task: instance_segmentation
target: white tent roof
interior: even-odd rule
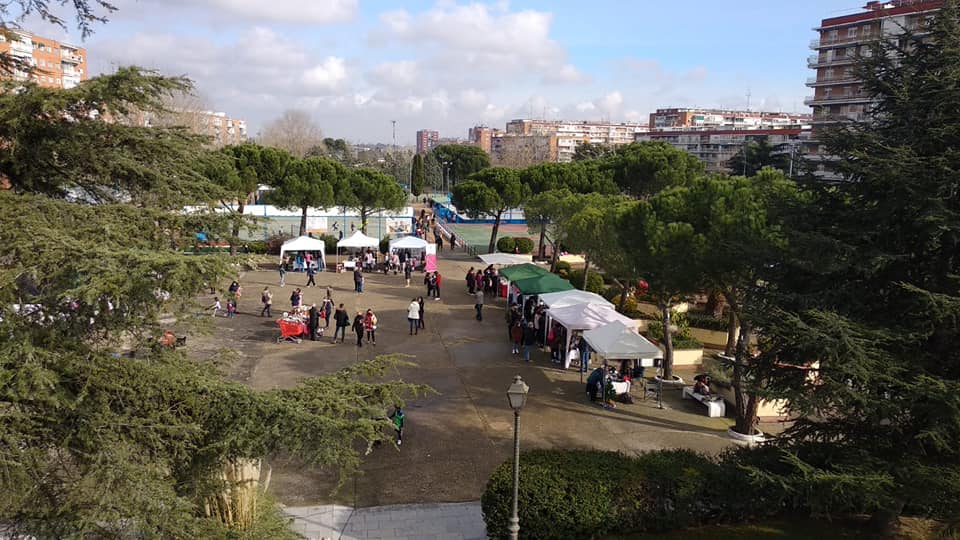
[[[660,349],[632,330],[617,320],[603,326],[583,332],[583,337],[594,351],[600,355],[610,360],[619,359],[651,359],[661,357],[662,353]]]
[[[306,236],[299,236],[299,237],[285,241],[281,246],[280,255],[281,261],[285,252],[298,251],[318,251],[325,262],[324,253],[325,247],[324,241]]]
[[[548,309],[547,314],[565,327],[571,330],[587,330],[600,327],[614,321],[619,321],[629,328],[636,328],[636,322],[609,307],[591,304],[577,304],[564,307]]]
[[[376,238],[370,237],[357,230],[354,234],[347,238],[339,240],[337,247],[340,248],[354,248],[375,247],[379,247],[379,242]]]
[[[573,289],[575,290],[541,294],[537,297],[549,308],[558,308],[581,304],[592,304],[607,307],[613,309],[614,305],[601,296],[591,292]]]
[[[479,257],[485,264],[507,266],[528,263],[532,262],[532,255],[519,255],[499,252],[480,255]]]
[[[410,235],[400,238],[391,240],[389,244],[390,249],[425,249],[428,244],[424,239],[415,236]]]

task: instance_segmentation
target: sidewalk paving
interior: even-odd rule
[[[285,513],[295,519],[293,529],[311,540],[486,540],[486,533],[479,501],[474,502],[382,506],[356,509],[347,506],[329,505],[284,508]]]

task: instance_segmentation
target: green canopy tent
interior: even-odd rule
[[[512,281],[513,285],[524,295],[536,295],[555,292],[569,291],[574,289],[570,282],[552,273],[545,273],[547,274]]]
[[[499,276],[513,282],[524,279],[538,277],[551,274],[548,270],[531,263],[517,265],[506,267],[499,270]]]

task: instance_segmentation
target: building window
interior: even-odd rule
[[[850,38],[855,38],[857,35],[857,27],[849,27],[847,31],[847,37]]]
[[[824,79],[827,80],[832,80],[834,77],[834,69],[832,68],[827,68],[825,71],[825,75]]]

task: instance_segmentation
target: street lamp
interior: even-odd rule
[[[524,383],[520,375],[517,375],[507,391],[507,395],[510,406],[514,411],[515,416],[514,435],[513,487],[513,491],[512,512],[508,528],[511,540],[517,540],[519,533],[518,500],[519,470],[519,419],[520,411],[525,403],[529,389],[528,385]]]
[[[444,186],[443,187],[445,195],[449,193],[449,169],[453,162],[444,161],[442,162],[443,170],[443,182]]]

